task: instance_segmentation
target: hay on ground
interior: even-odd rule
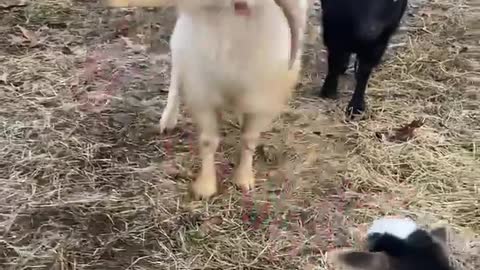
[[[350,95],[351,75],[343,81],[343,97],[336,103],[322,101],[311,93],[320,85],[325,69],[325,54],[319,37],[306,47],[304,75],[299,89],[289,107],[265,134],[256,156],[258,187],[250,199],[235,189],[229,180],[235,159],[239,127],[226,115],[222,132],[224,136],[217,158],[223,193],[208,202],[191,201],[186,190],[198,167],[194,127],[187,114],[183,114],[178,129],[169,135],[158,135],[158,122],[164,105],[169,79],[168,41],[175,18],[173,10],[105,10],[95,1],[54,0],[29,2],[0,0],[0,230],[0,264],[7,269],[325,269],[324,256],[328,248],[359,244],[351,232],[381,215],[401,214],[416,218],[424,225],[449,224],[456,233],[452,243],[454,263],[461,269],[478,269],[480,249],[480,176],[480,102],[478,88],[480,84],[479,32],[473,28],[478,21],[478,7],[466,1],[435,0],[416,4],[383,63],[373,75],[368,90],[369,120],[344,123],[343,109]],[[400,129],[415,120],[422,120],[422,127]]]

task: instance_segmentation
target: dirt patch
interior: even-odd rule
[[[480,139],[478,33],[472,28],[478,15],[468,2],[429,1],[417,7],[407,20],[383,64],[375,72],[368,89],[371,118],[361,122],[344,122],[343,112],[351,86],[351,75],[345,76],[342,98],[337,102],[326,102],[313,95],[312,90],[320,86],[325,70],[324,53],[318,34],[311,33],[304,57],[305,67],[299,88],[287,109],[264,135],[262,145],[258,147],[255,164],[259,181],[254,194],[248,196],[237,191],[230,182],[239,132],[235,123],[225,114],[222,140],[217,159],[223,191],[209,202],[191,201],[187,195],[187,186],[198,168],[194,126],[187,114],[183,113],[178,130],[166,135],[158,135],[158,123],[166,98],[170,68],[168,41],[175,19],[173,10],[105,10],[95,1],[62,1],[35,1],[25,6],[0,7],[0,150],[0,232],[0,263],[7,269],[324,269],[324,254],[330,247],[359,245],[350,231],[386,214],[414,216],[422,224],[448,223],[456,231],[452,242],[454,261],[460,269],[478,269],[480,219],[479,212],[480,160],[478,156]],[[397,141],[388,137],[416,119],[422,119],[422,126]],[[317,24],[312,15],[311,25]]]

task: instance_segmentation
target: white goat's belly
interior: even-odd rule
[[[290,34],[288,26],[282,12],[278,10],[253,14],[249,18],[234,16],[226,11],[207,15],[203,14],[198,15],[180,14],[171,41],[173,60],[179,67],[184,96],[188,97],[190,104],[201,106],[219,106],[232,103],[241,111],[256,111],[266,109],[271,105],[272,109],[285,101],[289,93],[288,89],[297,72],[299,65],[298,58],[293,70],[288,70],[288,62],[290,54]]]

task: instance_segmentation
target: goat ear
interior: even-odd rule
[[[430,232],[433,237],[438,240],[443,244],[446,244],[448,240],[448,233],[446,228],[444,227],[440,227],[438,228],[432,229]]]
[[[327,257],[328,263],[332,265],[336,269],[361,270],[383,270],[389,268],[389,261],[388,256],[381,252],[368,252],[356,251],[352,249],[337,249],[328,252]]]

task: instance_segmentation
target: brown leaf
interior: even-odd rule
[[[222,218],[217,216],[218,217],[213,217],[208,220],[209,225],[210,224],[217,225],[217,226],[222,224],[223,223],[223,219]]]
[[[386,140],[392,142],[405,142],[414,138],[415,134],[415,130],[423,126],[425,120],[423,119],[419,119],[421,120],[414,120],[410,123],[402,127],[397,129],[392,133],[387,131],[381,132],[377,132],[376,135],[379,139]]]
[[[202,233],[205,235],[209,234],[213,229],[214,231],[215,226],[218,226],[222,224],[223,223],[223,219],[221,217],[217,216],[216,217],[212,217],[205,220],[204,220],[199,229],[201,233]]]
[[[21,26],[17,25],[17,26],[21,31],[24,37],[29,41],[30,41],[30,46],[33,47],[39,44],[38,40],[39,41],[36,33]]]
[[[424,125],[424,121],[423,119],[421,120],[415,120],[413,121],[409,124],[399,129],[397,129],[391,140],[398,141],[407,141],[413,138],[415,134],[415,130],[419,128]]]

